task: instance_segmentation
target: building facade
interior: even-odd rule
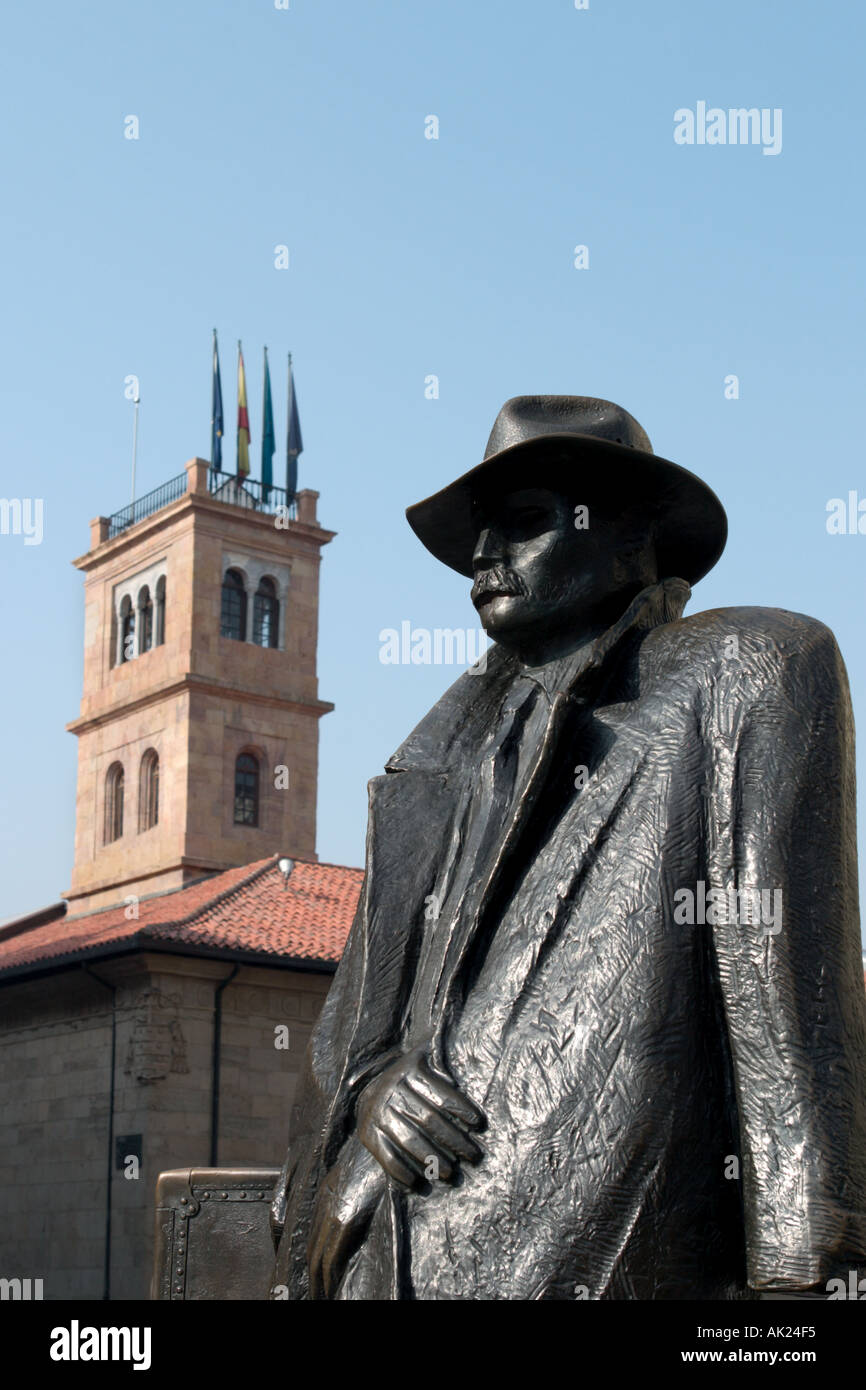
[[[0,1276],[5,1290],[38,1286],[46,1299],[145,1299],[150,1289],[155,1178],[168,1167],[278,1166],[286,1150],[301,1059],[351,923],[361,885],[361,870],[318,863],[315,846],[318,719],[333,707],[318,698],[316,665],[319,554],[333,534],[318,526],[314,491],[296,499],[214,471],[195,458],[176,479],[123,513],[91,522],[91,549],[74,563],[85,576],[84,687],[80,715],[69,727],[79,740],[75,865],[64,901],[0,926]]]
[[[318,721],[333,706],[318,699],[316,664],[320,551],[334,536],[317,524],[315,492],[301,492],[294,517],[244,504],[255,497],[228,474],[216,475],[202,459],[188,462],[182,495],[112,536],[111,518],[91,522],[91,548],[73,563],[85,576],[85,657],[81,712],[69,728],[79,739],[75,861],[67,898],[71,911],[82,911],[133,895],[179,886],[206,873],[258,860],[275,849],[305,859],[315,859]]]

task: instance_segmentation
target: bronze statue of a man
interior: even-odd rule
[[[277,1282],[295,1299],[659,1299],[755,1297],[759,1290],[812,1290],[866,1262],[866,1010],[858,926],[852,719],[845,670],[831,631],[814,619],[776,609],[732,608],[681,617],[691,586],[717,561],[726,540],[726,516],[716,496],[696,476],[653,454],[647,435],[627,412],[607,401],[577,397],[519,397],[500,411],[482,464],[406,513],[419,538],[441,561],[473,579],[472,599],[493,645],[484,669],[463,673],[371,782],[366,874],[355,924],[309,1048],[299,1119],[273,1207]]]

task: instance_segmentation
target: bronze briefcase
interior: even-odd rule
[[[156,1224],[151,1298],[158,1300],[268,1300],[274,1257],[269,1220],[270,1203],[280,1170],[267,1168],[189,1168],[166,1171],[159,1176],[156,1188]]]

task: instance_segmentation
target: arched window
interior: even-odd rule
[[[236,640],[243,641],[246,635],[246,619],[247,597],[243,577],[237,570],[229,569],[224,576],[222,587],[221,616],[221,636]]]
[[[110,766],[106,775],[104,813],[104,843],[108,844],[121,838],[123,833],[124,795],[124,769],[118,761]]]
[[[158,581],[156,587],[156,602],[154,646],[164,645],[165,637],[166,577],[162,576]]]
[[[153,644],[153,621],[154,611],[149,589],[146,585],[140,591],[138,597],[139,653],[149,651]]]
[[[131,661],[135,655],[135,611],[130,597],[125,595],[121,604],[120,640],[119,663]]]
[[[263,577],[260,582],[254,598],[253,627],[253,640],[258,646],[275,648],[278,646],[279,603],[277,596],[276,586],[271,578]]]
[[[159,759],[155,749],[148,749],[141,759],[139,786],[139,832],[145,831],[157,825],[159,805]]]
[[[251,826],[259,826],[259,768],[257,760],[248,752],[237,757],[235,768],[234,823]]]

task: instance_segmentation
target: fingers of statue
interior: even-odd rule
[[[402,1188],[410,1190],[418,1185],[419,1178],[429,1178],[429,1161],[432,1156],[436,1161],[435,1176],[451,1175],[454,1155],[449,1158],[434,1150],[431,1141],[423,1137],[412,1121],[403,1114],[396,1098],[400,1088],[395,1087],[383,1096],[377,1096],[376,1103],[365,1105],[360,1118],[358,1137],[390,1177]]]
[[[398,1091],[392,1099],[391,1108],[404,1120],[411,1124],[434,1145],[436,1150],[453,1164],[459,1159],[476,1163],[481,1156],[481,1150],[465,1130],[438,1109],[407,1082]]]
[[[370,1126],[363,1140],[364,1144],[378,1161],[382,1168],[401,1188],[408,1191],[417,1185],[417,1171],[378,1126]]]
[[[377,1116],[377,1127],[380,1133],[391,1145],[399,1161],[412,1170],[413,1179],[451,1181],[459,1160],[475,1163],[481,1158],[481,1150],[468,1134],[404,1079],[389,1095]]]
[[[460,1161],[477,1162],[483,1153],[468,1132],[483,1125],[482,1113],[446,1079],[432,1071],[419,1050],[400,1059],[374,1080],[362,1095],[358,1108],[358,1138],[401,1187],[417,1187],[420,1180],[451,1180]]]
[[[431,1176],[446,1181],[452,1176],[457,1155],[447,1153],[444,1149],[434,1143],[430,1136],[404,1115],[397,1106],[391,1105],[382,1121],[382,1133],[395,1147],[401,1160],[413,1169],[418,1178],[429,1180]]]
[[[484,1117],[481,1111],[451,1083],[432,1071],[423,1055],[418,1060],[411,1072],[407,1074],[406,1081],[412,1088],[464,1129],[478,1129],[484,1124]]]

